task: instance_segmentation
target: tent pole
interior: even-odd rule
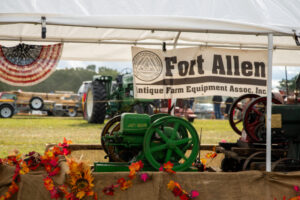
[[[266,170],[267,172],[271,172],[271,124],[272,100],[271,102],[272,96],[272,65],[273,45],[273,35],[274,34],[270,33],[268,35],[268,68],[267,87],[267,111],[266,132],[267,136],[266,141]]]

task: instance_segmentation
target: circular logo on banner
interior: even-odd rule
[[[147,82],[151,81],[155,79],[161,74],[163,66],[162,62],[159,56],[156,54],[150,51],[142,51],[140,52],[134,56],[133,61],[133,68],[135,77],[143,81]]]

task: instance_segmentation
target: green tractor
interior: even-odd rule
[[[87,88],[87,90],[84,105],[84,118],[90,123],[104,123],[105,117],[108,116],[112,117],[118,114],[125,112],[130,112],[153,114],[153,110],[156,103],[152,100],[144,99],[134,99],[133,88],[133,74],[124,74],[118,76],[114,82],[111,76],[94,76],[92,81]]]

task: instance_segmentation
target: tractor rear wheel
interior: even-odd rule
[[[93,81],[91,85],[89,87],[87,93],[85,108],[85,110],[87,117],[87,121],[90,123],[97,123],[101,124],[104,123],[105,118],[106,114],[107,101],[107,95],[104,84],[98,81]]]

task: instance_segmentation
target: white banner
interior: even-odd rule
[[[149,49],[136,47],[132,47],[133,66],[134,78],[134,98],[157,99],[188,98],[193,97],[219,95],[226,96],[238,96],[249,93],[261,95],[266,95],[267,85],[267,65],[268,55],[267,50],[250,50],[228,49],[204,47],[184,48],[175,49],[164,52],[158,49]]]

